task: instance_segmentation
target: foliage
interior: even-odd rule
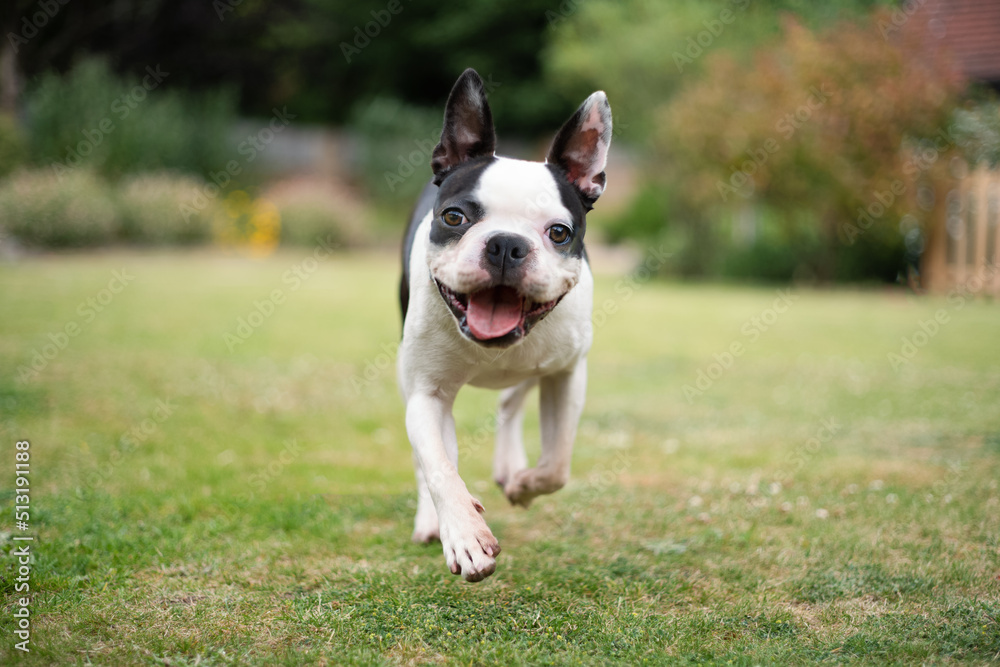
[[[669,100],[684,86],[700,77],[709,54],[723,50],[738,59],[748,58],[755,48],[767,43],[780,33],[780,18],[783,12],[793,13],[810,26],[827,24],[839,18],[862,15],[880,2],[870,0],[842,0],[820,3],[797,0],[683,0],[666,3],[653,0],[589,0],[561,4],[566,8],[553,23],[545,53],[547,78],[556,89],[571,91],[571,97],[597,89],[606,89],[615,113],[616,131],[641,147],[658,122],[656,109]]]
[[[199,179],[167,172],[156,173],[143,173],[125,178],[118,186],[118,199],[122,221],[120,237],[124,241],[143,244],[189,244],[203,242],[211,238],[213,223],[219,212],[218,200],[212,199],[203,208],[182,212],[182,205],[190,201],[192,192],[203,185]]]
[[[115,239],[119,230],[120,220],[112,190],[99,176],[86,169],[75,169],[59,177],[50,170],[29,170],[17,172],[0,184],[0,227],[27,244],[49,247],[79,247],[105,244]]]
[[[24,164],[27,160],[27,151],[26,142],[22,132],[16,121],[8,115],[0,113],[0,179]]]
[[[789,228],[816,225],[823,251],[811,268],[822,280],[836,277],[839,253],[847,253],[861,235],[869,243],[900,247],[898,227],[901,216],[913,210],[919,180],[941,178],[954,141],[948,134],[949,119],[962,83],[945,59],[927,58],[906,44],[889,44],[873,24],[843,23],[817,33],[790,19],[779,44],[759,50],[752,62],[742,63],[727,54],[715,54],[707,61],[704,79],[691,85],[660,111],[661,129],[653,141],[659,163],[672,166],[670,176],[684,182],[684,192],[707,210],[721,210],[750,201],[780,212]]]
[[[170,85],[195,92],[232,84],[237,90],[243,115],[268,116],[274,106],[288,106],[301,122],[341,124],[376,97],[393,97],[409,105],[439,109],[460,71],[471,66],[498,85],[490,100],[498,117],[504,118],[506,131],[521,135],[550,132],[564,120],[566,107],[578,99],[579,89],[566,98],[544,76],[541,53],[550,24],[561,14],[560,0],[441,0],[432,3],[396,0],[361,3],[348,0],[116,0],[114,12],[98,0],[76,0],[61,4],[42,32],[19,47],[18,60],[28,82],[50,71],[67,72],[80,52],[104,56],[121,76],[143,76],[145,67],[161,64],[170,72]],[[39,10],[37,0],[6,0],[0,9],[0,24],[4,35],[19,31],[21,18]],[[577,6],[576,0],[568,0],[562,5]]]
[[[606,240],[614,245],[630,238],[652,238],[662,233],[669,222],[670,198],[666,189],[650,183],[645,183],[625,210],[605,226],[604,231]]]
[[[382,201],[394,201],[411,205],[415,197],[431,178],[431,154],[440,137],[443,119],[443,109],[426,109],[404,104],[393,98],[377,98],[368,105],[357,110],[352,122],[360,140],[360,164],[363,181],[372,197]]]
[[[171,169],[202,175],[221,168],[232,155],[227,136],[234,119],[234,105],[230,95],[224,91],[194,96],[169,87],[169,75],[147,73],[141,78],[118,78],[104,60],[91,59],[80,61],[65,77],[47,73],[25,96],[32,157],[37,164],[63,171],[84,165],[114,178],[130,171]]]
[[[541,74],[540,49],[548,23],[547,11],[553,8],[552,0],[442,0],[438,2],[359,3],[342,0],[302,0],[301,6],[268,30],[263,49],[284,54],[262,68],[264,76],[281,82],[282,102],[301,111],[304,120],[345,121],[372,100],[389,96],[413,106],[440,109],[452,84],[465,67],[475,67],[494,88],[490,98],[494,111],[511,132],[549,131],[561,121],[567,101],[549,93]],[[236,8],[235,17],[252,16],[266,6],[246,3]]]
[[[1000,163],[1000,103],[995,99],[978,103],[970,108],[959,109],[955,112],[954,129],[959,144],[972,164],[983,162],[995,169]]]
[[[277,185],[263,194],[279,211],[281,222],[281,243],[288,245],[328,248],[352,248],[367,244],[371,237],[369,229],[371,222],[369,212],[347,193],[339,192],[325,183],[307,182],[299,184]]]

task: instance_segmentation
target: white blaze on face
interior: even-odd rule
[[[503,232],[517,234],[527,239],[531,246],[530,258],[526,260],[524,278],[517,290],[535,302],[542,303],[561,297],[578,282],[582,260],[566,255],[555,247],[548,235],[548,228],[557,223],[573,228],[572,216],[562,203],[558,187],[550,170],[542,163],[500,158],[483,172],[473,196],[485,212],[485,217],[469,229],[456,245],[438,250],[432,248],[428,258],[432,275],[455,292],[467,294],[488,286],[492,276],[481,266],[487,240],[494,234]]]

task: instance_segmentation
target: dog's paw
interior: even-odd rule
[[[501,470],[494,470],[493,477],[494,481],[501,490],[505,490],[509,480],[517,472],[515,471],[512,473],[505,469]]]
[[[500,545],[480,515],[484,510],[479,500],[471,499],[470,507],[459,510],[441,524],[441,537],[445,558],[450,571],[456,575],[461,574],[465,580],[472,582],[482,581],[496,570],[496,557],[501,551]]]
[[[425,501],[422,499],[418,504],[417,511],[414,522],[414,530],[411,538],[413,542],[427,544],[440,540],[440,533],[438,516],[429,499]]]
[[[562,488],[568,480],[568,474],[555,473],[537,468],[531,468],[517,471],[504,487],[504,492],[511,505],[518,505],[527,508],[537,496],[552,493]]]
[[[433,527],[425,527],[416,526],[413,532],[411,538],[414,543],[423,544],[428,544],[440,540],[440,531],[436,523]]]

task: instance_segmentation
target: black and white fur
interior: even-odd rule
[[[406,427],[414,452],[419,496],[413,539],[423,543],[440,538],[449,570],[475,582],[493,574],[500,546],[482,517],[483,505],[470,494],[457,470],[458,448],[452,408],[457,394],[464,384],[501,390],[492,475],[510,501],[526,507],[536,496],[556,491],[568,482],[572,447],[586,393],[586,356],[590,348],[593,280],[583,243],[587,213],[603,191],[612,124],[610,107],[603,91],[592,94],[558,132],[544,164],[495,156],[495,132],[481,77],[470,68],[459,77],[448,99],[441,139],[432,156],[433,179],[420,196],[405,236],[400,294],[404,323],[398,358],[398,379],[406,404]],[[540,385],[541,454],[536,466],[529,469],[522,442],[523,400],[535,384]]]

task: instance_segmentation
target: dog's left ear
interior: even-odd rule
[[[435,185],[440,185],[449,170],[461,163],[481,156],[492,155],[495,150],[496,139],[491,110],[487,102],[484,81],[474,69],[465,70],[456,82],[448,98],[440,143],[434,149],[431,162]]]
[[[606,94],[601,90],[589,96],[570,119],[561,128],[554,139],[546,161],[562,168],[567,178],[580,194],[588,211],[603,192],[606,184],[605,170],[612,133],[612,113]]]

